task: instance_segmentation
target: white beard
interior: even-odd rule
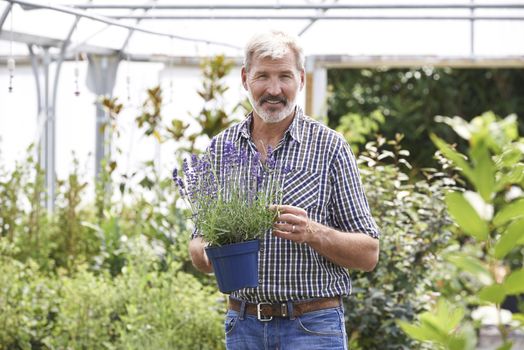
[[[254,110],[257,114],[264,122],[269,124],[273,123],[277,123],[283,120],[293,112],[295,108],[296,104],[296,98],[291,101],[287,100],[287,105],[286,103],[285,108],[277,112],[271,112],[266,110],[261,106],[260,106],[258,101],[255,100],[251,92],[248,89],[248,98]]]

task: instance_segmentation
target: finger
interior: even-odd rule
[[[296,242],[302,242],[302,237],[299,235],[294,234],[286,231],[278,230],[273,230],[273,235],[280,238],[290,240]]]
[[[280,214],[275,220],[275,221],[280,222],[285,222],[290,224],[294,224],[296,225],[300,223],[301,222],[301,218],[296,215],[292,214]]]
[[[297,215],[307,215],[307,212],[303,209],[295,206],[287,205],[274,205],[269,207],[271,208],[272,207],[280,213],[287,213]]]
[[[277,223],[273,224],[273,230],[278,230],[292,233],[296,233],[297,231],[297,226],[293,224],[287,223]]]

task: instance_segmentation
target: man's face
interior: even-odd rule
[[[248,91],[249,99],[253,107],[255,114],[261,118],[265,123],[276,123],[281,121],[293,114],[296,103],[296,98],[298,93],[302,88],[304,84],[304,70],[298,70],[295,58],[292,52],[289,52],[280,59],[262,58],[253,57],[249,72],[242,68],[242,80],[244,88]]]

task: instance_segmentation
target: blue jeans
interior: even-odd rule
[[[276,317],[267,322],[259,321],[255,315],[240,315],[238,311],[228,310],[225,320],[226,348],[230,350],[244,349],[249,350],[267,350],[272,349],[284,350],[288,349],[297,350],[305,349],[310,350],[347,350],[347,338],[345,329],[344,314],[342,306],[338,307],[310,312],[293,319]]]

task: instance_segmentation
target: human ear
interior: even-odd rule
[[[246,72],[245,66],[243,66],[241,72],[241,74],[242,84],[245,90],[248,90],[247,83],[247,70]]]

